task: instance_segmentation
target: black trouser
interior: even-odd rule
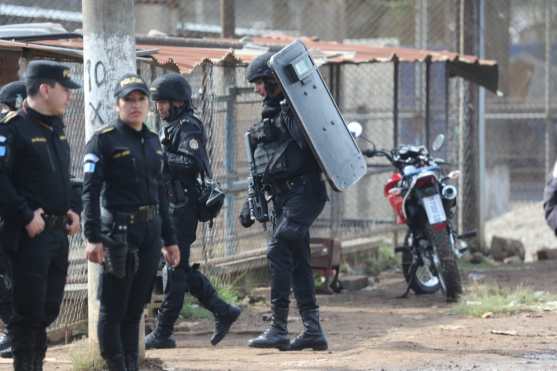
[[[112,274],[105,272],[101,273],[98,296],[100,301],[100,309],[98,327],[98,335],[101,353],[104,358],[112,358],[121,354],[129,354],[138,352],[139,325],[145,304],[149,301],[159,261],[161,245],[161,218],[157,216],[149,221],[138,222],[128,225],[127,234],[128,248],[138,250],[139,260],[138,270],[132,275],[129,271],[124,278],[120,279]]]
[[[212,311],[224,310],[227,308],[218,308],[223,305],[218,299],[217,293],[207,277],[195,268],[190,267],[189,261],[191,244],[195,241],[195,234],[198,223],[196,209],[187,205],[179,208],[171,208],[171,213],[176,227],[178,242],[181,254],[181,260],[180,265],[173,269],[166,267],[168,274],[167,282],[164,291],[164,299],[159,310],[156,335],[160,337],[167,337],[172,334],[174,325],[180,313],[184,300],[185,293],[189,291],[191,295],[197,298],[202,306]]]
[[[13,291],[12,287],[13,283],[12,258],[3,248],[2,241],[0,241],[0,319],[7,327],[12,315],[12,295]]]
[[[23,230],[18,250],[14,253],[13,268],[13,307],[14,311],[10,326],[10,330],[13,340],[13,349],[15,355],[32,353],[44,357],[47,346],[46,329],[58,316],[64,292],[68,263],[69,242],[64,229],[46,229],[31,240]]]
[[[271,276],[271,301],[273,306],[279,308],[288,308],[290,291],[292,287],[300,311],[318,308],[315,297],[315,291],[313,275],[311,267],[311,256],[309,240],[309,228],[322,211],[327,198],[325,186],[319,175],[306,176],[303,182],[300,182],[290,189],[279,193],[275,193],[273,197],[273,234],[268,244],[268,250],[267,254]]]

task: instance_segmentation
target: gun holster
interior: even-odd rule
[[[127,232],[129,221],[129,215],[125,214],[115,214],[109,216],[108,233],[101,234],[101,241],[105,248],[105,259],[104,266],[105,272],[112,274],[118,278],[123,278],[127,275],[133,274],[138,270],[139,260],[137,249],[130,249],[127,240]]]
[[[185,189],[184,185],[180,181],[176,180],[174,180],[170,182],[170,187],[169,194],[170,202],[175,205],[183,205],[187,203],[188,201],[188,197],[186,196]]]

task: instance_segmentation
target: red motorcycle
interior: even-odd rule
[[[456,208],[458,190],[454,185],[449,184],[450,180],[458,179],[459,171],[453,171],[445,175],[440,165],[444,164],[445,160],[432,158],[425,146],[412,146],[404,145],[394,150],[369,149],[362,152],[367,157],[383,156],[396,168],[384,187],[384,194],[395,212],[397,224],[406,224],[408,228],[403,245],[394,250],[402,254],[402,270],[408,286],[403,296],[406,297],[411,289],[417,294],[430,294],[442,290],[448,301],[456,301],[462,291],[461,280],[457,260],[467,248],[461,239],[469,237],[476,233],[469,233],[465,236],[458,236],[450,223]],[[444,135],[435,140],[433,148],[438,150],[443,143]]]

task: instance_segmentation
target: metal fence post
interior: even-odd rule
[[[229,86],[227,90],[225,126],[224,131],[224,161],[226,189],[232,189],[234,178],[236,174],[236,141],[235,137],[236,133],[236,100],[238,92],[236,86]],[[230,256],[236,254],[237,241],[235,203],[235,195],[231,192],[227,192],[224,204],[225,213],[224,217],[225,237],[225,255]]]
[[[460,114],[460,151],[459,158],[462,174],[459,187],[461,192],[462,205],[459,217],[461,227],[460,232],[479,231],[479,184],[478,173],[479,169],[478,142],[478,87],[470,82],[465,82],[461,91]],[[478,0],[464,0],[461,4],[461,54],[476,54],[478,47]],[[477,236],[469,240],[470,251],[474,253],[482,250],[481,239]]]

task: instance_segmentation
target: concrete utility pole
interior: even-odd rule
[[[478,88],[475,84],[467,82],[462,85],[460,101],[460,154],[461,174],[460,183],[461,203],[459,220],[460,220],[460,232],[478,231],[478,237],[469,240],[470,252],[477,252],[481,250],[482,246],[480,226],[479,158],[478,109],[479,102]],[[460,26],[460,53],[464,54],[477,55],[479,40],[478,36],[479,28],[478,8],[479,0],[461,0],[460,15],[461,19]]]
[[[545,163],[546,177],[550,178],[552,173],[556,157],[557,147],[557,134],[554,121],[552,117],[551,102],[552,98],[551,93],[552,89],[551,82],[551,46],[552,40],[551,36],[552,30],[552,9],[553,3],[549,0],[545,0],[544,4],[545,8],[545,90],[544,92],[545,98]]]
[[[84,47],[83,65],[84,69],[84,86],[85,126],[86,140],[89,140],[97,129],[115,121],[116,117],[114,106],[115,100],[113,96],[116,81],[126,73],[136,73],[134,0],[82,0]],[[99,311],[99,302],[97,298],[98,279],[101,270],[99,265],[88,262],[88,316],[89,342],[92,347],[98,347],[97,326]],[[143,337],[143,332],[141,332],[140,348],[144,348]],[[140,349],[140,354],[144,354],[144,349]]]
[[[235,35],[235,0],[220,0],[220,15],[222,31],[221,32],[221,36],[224,38],[233,38]]]

